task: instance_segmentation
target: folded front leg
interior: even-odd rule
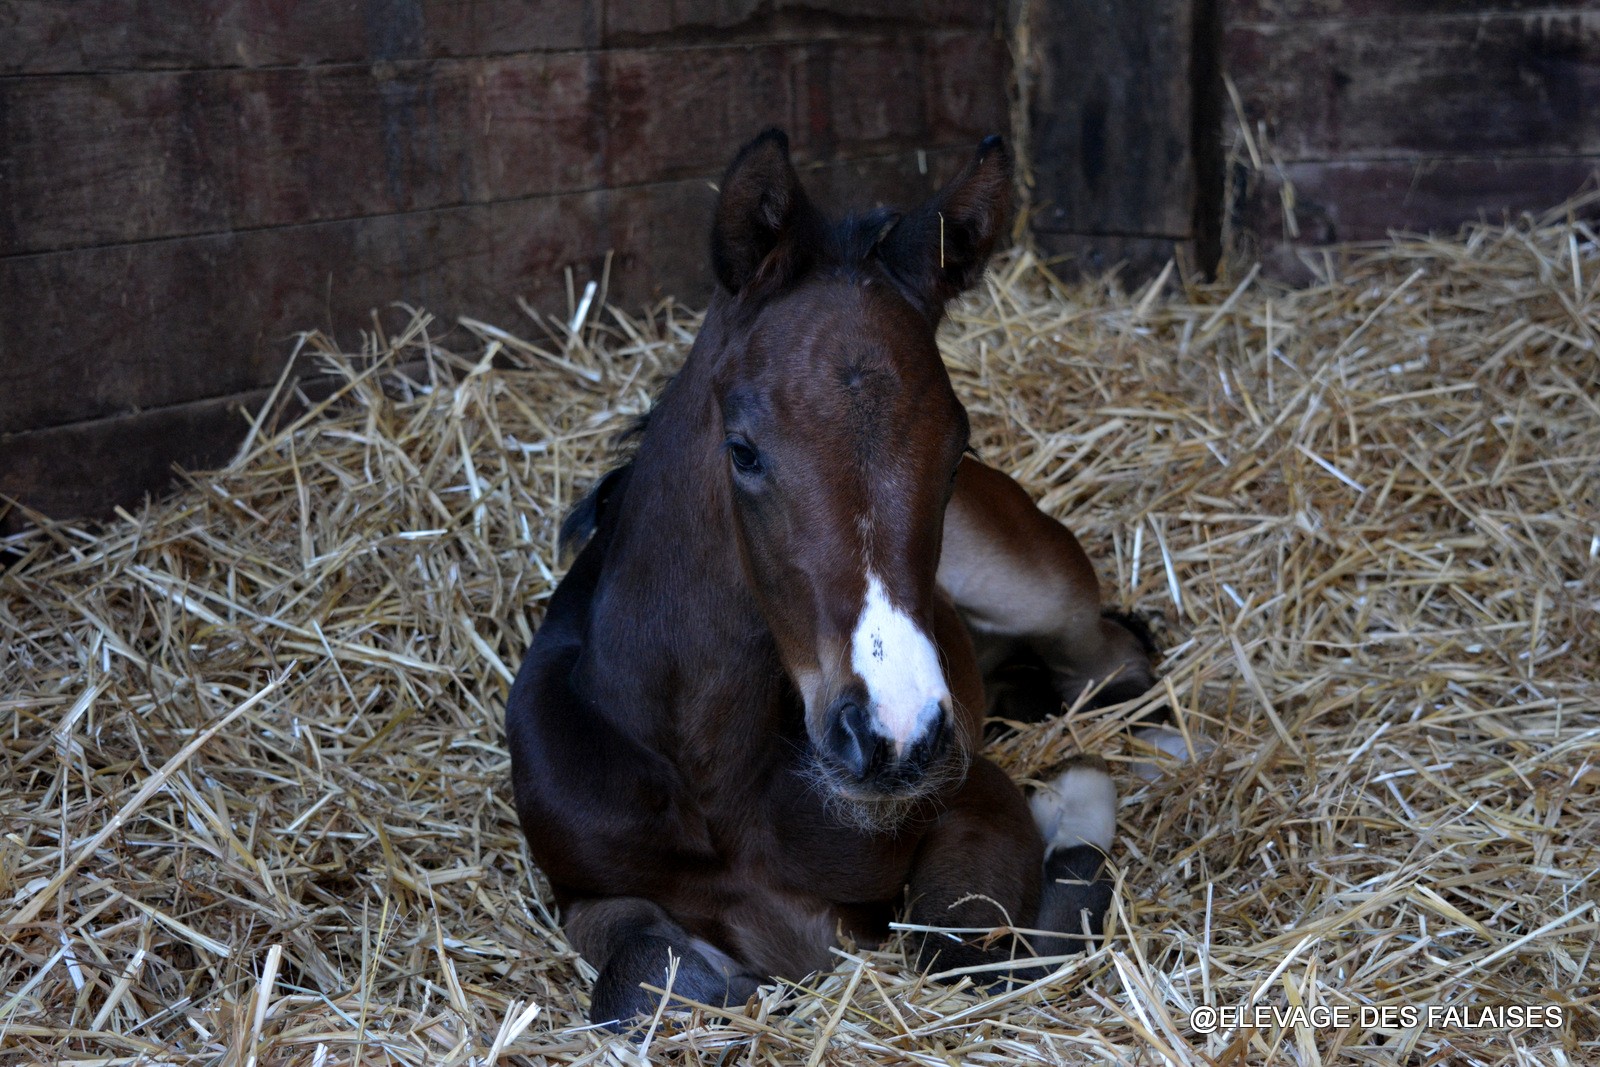
[[[1087,946],[1089,935],[1098,935],[1110,898],[1110,885],[1102,866],[1115,820],[1115,792],[1101,762],[1075,761],[1032,810],[1017,785],[989,760],[975,759],[968,779],[925,840],[912,871],[910,917],[915,924],[983,931],[976,933],[918,933],[916,950],[919,967],[937,972],[1075,952]],[[976,972],[973,980],[992,985],[1009,977],[1030,980],[1047,972],[1038,964]],[[1006,932],[992,938],[988,931],[1002,927],[1047,931],[1029,940]]]

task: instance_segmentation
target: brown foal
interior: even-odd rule
[[[1009,216],[1010,161],[998,137],[987,140],[953,182],[918,209],[828,222],[813,208],[790,162],[786,137],[772,130],[742,149],[723,179],[711,240],[719,289],[686,363],[652,410],[630,462],[609,474],[577,509],[565,532],[584,545],[555,594],[510,695],[506,714],[517,806],[533,857],[548,876],[572,943],[599,971],[590,1018],[619,1025],[655,1009],[670,957],[678,958],[674,991],[698,1002],[741,1003],[769,976],[799,977],[827,965],[839,932],[872,941],[903,902],[914,923],[960,928],[1018,927],[1055,932],[1026,948],[1047,954],[1072,951],[1098,932],[1110,895],[1103,862],[1115,829],[1115,790],[1101,763],[1080,757],[1029,802],[1015,783],[980,753],[985,702],[982,666],[1022,649],[1043,665],[1054,686],[1052,708],[1102,682],[1101,702],[1140,693],[1153,682],[1148,644],[1102,609],[1094,569],[1069,531],[1039,511],[1011,479],[968,456],[968,423],[934,341],[947,302],[977,282]],[[931,934],[916,943],[921,965],[943,969],[1008,960],[1019,953],[1017,938]]]

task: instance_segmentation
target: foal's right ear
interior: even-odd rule
[[[1004,230],[1011,213],[1012,166],[1009,154],[998,135],[985,139],[964,169],[933,198],[900,220],[880,241],[879,255],[887,268],[901,281],[907,293],[935,323],[942,317],[946,303],[977,284]]]
[[[779,129],[769,129],[745,146],[731,163],[722,181],[711,237],[712,262],[719,281],[731,293],[740,293],[755,283],[761,286],[778,285],[798,273],[804,242],[801,233],[816,217],[790,160],[788,137]]]

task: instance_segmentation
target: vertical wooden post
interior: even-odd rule
[[[1021,0],[1018,41],[1026,42],[1025,101],[1032,166],[1035,238],[1047,253],[1066,258],[1068,269],[1094,274],[1121,266],[1128,281],[1158,272],[1174,254],[1183,257],[1187,266],[1209,274],[1219,260],[1222,160],[1220,141],[1219,0]]]

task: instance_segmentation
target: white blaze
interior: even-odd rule
[[[917,623],[891,603],[878,576],[868,570],[865,600],[852,636],[851,660],[853,669],[866,685],[875,730],[894,744],[899,754],[931,728],[950,696],[934,643]]]

